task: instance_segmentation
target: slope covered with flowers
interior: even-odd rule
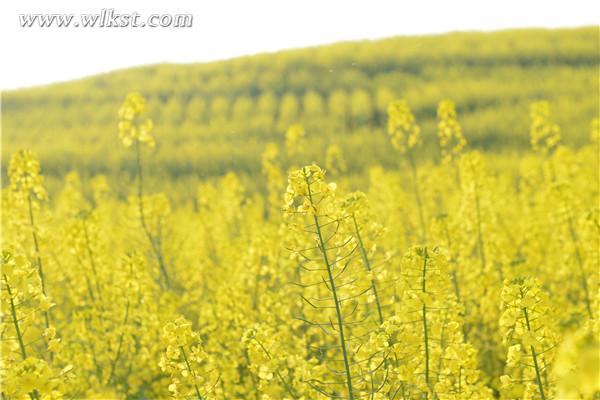
[[[61,192],[49,200],[36,154],[24,149],[14,154],[9,164],[9,185],[2,191],[2,338],[1,375],[3,399],[119,398],[236,399],[552,399],[588,399],[600,395],[599,366],[598,284],[600,223],[598,180],[599,125],[595,119],[587,144],[579,148],[565,147],[547,102],[531,105],[530,152],[517,159],[471,150],[453,101],[439,102],[437,132],[421,129],[406,100],[393,101],[388,106],[387,128],[399,169],[372,168],[358,191],[343,179],[348,164],[339,146],[333,144],[323,156],[326,165],[318,166],[308,160],[286,172],[279,166],[282,153],[303,157],[307,132],[300,124],[288,128],[286,146],[268,143],[260,159],[265,191],[249,193],[234,172],[198,185],[194,202],[174,205],[167,194],[147,189],[145,165],[160,137],[156,137],[145,99],[135,93],[128,96],[118,114],[120,140],[135,157],[135,179],[127,199],[116,195],[102,175],[92,178],[92,193],[84,193],[78,172],[68,174]],[[439,162],[418,162],[424,135],[439,139]]]

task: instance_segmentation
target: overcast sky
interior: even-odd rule
[[[192,1],[170,0],[166,1],[140,0],[129,1],[65,0],[18,1],[0,0],[0,39],[2,44],[0,62],[0,88],[5,89],[36,85],[68,80],[126,67],[163,62],[185,63],[215,60],[262,52],[324,44],[347,40],[372,39],[392,36],[437,33],[460,30],[495,30],[518,27],[570,27],[599,24],[600,7],[590,0],[555,1],[551,0],[476,0],[393,0],[389,1],[315,0],[292,1],[278,0],[198,0]],[[20,28],[19,13],[49,13],[88,14],[99,13],[102,8],[114,8],[117,13],[140,13],[142,20],[151,14],[193,14],[193,28]]]

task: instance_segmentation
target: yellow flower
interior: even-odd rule
[[[130,93],[125,100],[118,112],[119,116],[118,130],[121,140],[125,147],[130,147],[136,141],[147,144],[151,148],[155,147],[155,142],[154,138],[151,134],[153,127],[153,123],[151,119],[141,119],[141,116],[147,112],[147,107],[145,99],[138,93]]]
[[[303,147],[302,141],[305,135],[305,131],[303,127],[298,124],[294,124],[289,127],[286,133],[286,147],[288,155],[293,155],[298,153],[302,151]]]
[[[27,196],[32,193],[38,200],[47,200],[47,194],[44,185],[44,180],[41,174],[41,169],[39,161],[36,155],[31,150],[19,150],[11,159],[9,164],[8,173],[10,180],[10,187],[12,191]]]
[[[335,175],[341,173],[346,172],[347,168],[346,162],[343,156],[341,148],[337,145],[333,144],[328,147],[326,152],[325,163],[326,168],[328,172]]]
[[[55,305],[48,297],[42,294],[41,294],[39,298],[39,309],[42,311],[47,311],[52,307]]]
[[[448,100],[444,100],[439,103],[437,111],[438,121],[438,133],[439,141],[442,153],[442,162],[448,162],[458,156],[467,143],[462,133],[461,127],[458,121],[454,102]]]
[[[521,358],[521,345],[519,344],[515,344],[517,345],[510,346],[508,351],[507,360],[507,366],[511,366],[512,367],[517,365]]]
[[[550,119],[550,104],[546,101],[539,101],[531,104],[530,109],[530,136],[531,144],[534,150],[547,154],[555,150],[559,143],[561,138],[560,133],[560,127]]]
[[[415,118],[405,100],[397,100],[389,104],[388,109],[388,133],[391,138],[393,146],[399,151],[403,153],[421,144],[420,128],[416,123]]]

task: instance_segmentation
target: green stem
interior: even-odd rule
[[[408,157],[412,175],[414,187],[415,196],[418,208],[419,217],[421,228],[421,239],[424,245],[427,241],[427,233],[422,200],[421,197],[418,180],[418,173],[416,163],[413,154],[409,149],[408,153]]]
[[[180,349],[184,358],[185,363],[189,373],[195,378],[195,374],[191,367],[184,349],[181,345]],[[204,398],[201,394],[198,387],[197,386],[194,382],[194,386],[196,394],[198,400],[203,400]]]
[[[422,305],[422,315],[423,329],[424,339],[425,361],[425,375],[426,383],[429,388],[433,392],[431,388],[429,372],[429,344],[427,318],[427,308],[425,302]],[[426,294],[426,275],[428,255],[427,254],[427,249],[425,246],[424,251],[424,260],[422,270],[422,292]]]
[[[121,333],[119,339],[116,354],[111,366],[111,370],[106,384],[110,384],[114,376],[115,371],[116,367],[121,355],[123,341],[125,332],[124,333],[124,329]],[[128,321],[130,303],[128,299],[126,306],[125,314],[123,324],[123,330]]]
[[[11,315],[20,349],[22,358],[24,361],[27,357],[26,348],[24,343],[23,338],[18,321],[16,313],[16,307],[14,303],[12,291],[8,282],[7,276],[4,274],[4,279],[8,294],[11,311]],[[29,397],[33,400],[37,400],[39,397],[37,391],[32,391],[34,392],[29,393]]]
[[[102,295],[95,262],[91,247],[91,245],[88,233],[87,226],[85,219],[83,220],[84,236],[88,255],[94,276],[96,279],[95,283],[96,289],[98,293],[99,298],[102,302]]]
[[[478,247],[480,259],[481,269],[481,273],[485,272],[486,260],[484,245],[483,234],[482,230],[481,211],[479,193],[477,189],[477,185],[475,185],[475,199],[476,211],[478,234]]]
[[[457,274],[456,267],[456,258],[453,253],[452,248],[452,243],[447,223],[444,221],[443,226],[447,243],[449,254],[450,252],[450,263],[452,266],[451,275],[451,279],[453,286],[454,291],[458,302],[460,303],[461,301],[460,287],[459,287]]]
[[[42,292],[44,296],[47,296],[42,263],[40,253],[40,249],[37,234],[36,234],[34,217],[31,196],[29,192],[27,196],[28,202],[28,209],[29,213],[30,227],[32,231],[32,235],[36,256],[36,260],[38,273],[41,283]],[[44,311],[44,317],[46,329],[50,327],[50,322],[49,311]]]
[[[298,397],[292,388],[289,382],[286,381],[283,377],[279,371],[275,371],[276,374],[281,383],[282,383],[288,392],[294,399],[298,399]],[[265,353],[269,359],[273,359],[269,352],[259,340],[254,337],[253,338]]]
[[[345,342],[343,319],[340,305],[337,294],[335,283],[333,276],[324,241],[319,220],[316,214],[313,214],[313,216],[318,235],[319,245],[328,274],[329,282],[332,293],[335,306],[338,326],[340,343],[345,369],[348,394],[348,400],[354,400],[350,365]],[[305,169],[303,171],[308,190],[308,194],[311,207],[314,211],[314,205],[310,183]]]
[[[546,399],[544,392],[540,371],[538,363],[537,356],[535,349],[532,344],[530,347],[532,354],[536,376],[536,380],[540,394],[542,400]],[[530,333],[531,331],[530,323],[527,308],[523,306],[522,310],[523,310],[527,328]]]
[[[584,292],[586,308],[590,319],[592,319],[593,315],[586,276],[585,275],[584,263],[581,254],[578,242],[578,238],[574,226],[573,220],[569,212],[568,218],[568,222],[569,230],[573,244],[575,248],[575,253],[578,264],[580,270],[582,285]]]
[[[428,330],[427,321],[426,306],[424,303],[422,306],[422,313],[423,327],[424,337],[425,359],[425,377],[427,386],[431,389],[430,387],[429,370],[429,358],[428,335]]]
[[[370,261],[360,233],[360,230],[354,214],[353,213],[352,217],[355,229],[355,231],[359,244],[360,251],[362,259],[367,271],[372,271]],[[375,300],[379,321],[380,326],[383,324],[384,320],[381,303],[378,293],[376,282],[373,277],[370,281],[372,290]],[[384,366],[387,371],[388,368],[388,362],[387,357],[384,361]],[[395,354],[394,357],[393,363],[397,368],[397,359]]]
[[[22,335],[18,321],[16,313],[16,305],[15,307],[12,291],[8,282],[7,276],[4,273],[4,279],[7,290],[9,297],[10,306],[11,310],[11,314],[16,333],[19,344],[20,349],[23,360],[25,360],[27,357],[26,349],[23,340]]]
[[[367,271],[371,272],[371,268],[370,261],[367,254],[360,232],[356,219],[353,213],[352,217],[357,237],[359,244],[361,256]],[[379,298],[376,283],[374,278],[370,280],[370,281],[376,304],[379,320],[380,326],[384,321],[381,304]]]
[[[138,205],[140,216],[140,221],[143,229],[150,243],[159,264],[159,267],[167,288],[170,286],[169,279],[162,253],[148,227],[144,216],[143,199],[143,180],[140,143],[136,139],[136,161],[138,173]]]

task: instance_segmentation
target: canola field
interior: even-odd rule
[[[114,124],[102,134],[119,145],[129,173],[76,168],[62,176],[54,158],[38,157],[35,141],[11,152],[7,160],[2,190],[1,339],[0,390],[2,399],[304,399],[430,399],[600,399],[600,210],[599,187],[600,123],[596,112],[576,120],[577,138],[565,137],[564,115],[543,98],[530,102],[519,112],[526,117],[525,129],[510,130],[520,152],[510,153],[474,145],[459,110],[469,107],[444,97],[438,99],[426,125],[407,98],[384,96],[385,104],[365,124],[381,123],[381,131],[352,128],[321,143],[305,121],[286,120],[277,139],[265,137],[246,150],[259,152],[242,162],[256,166],[234,168],[190,181],[157,174],[156,155],[171,155],[185,166],[185,152],[177,156],[172,137],[158,129],[151,100],[134,91],[120,98],[111,111]],[[365,160],[365,155],[384,154],[385,162],[353,167],[354,160]],[[493,118],[510,126],[512,116],[499,106]],[[92,161],[99,166],[103,158],[96,154]],[[590,96],[580,101],[598,105]],[[46,174],[45,159],[54,167]],[[381,139],[360,141],[370,135]]]

